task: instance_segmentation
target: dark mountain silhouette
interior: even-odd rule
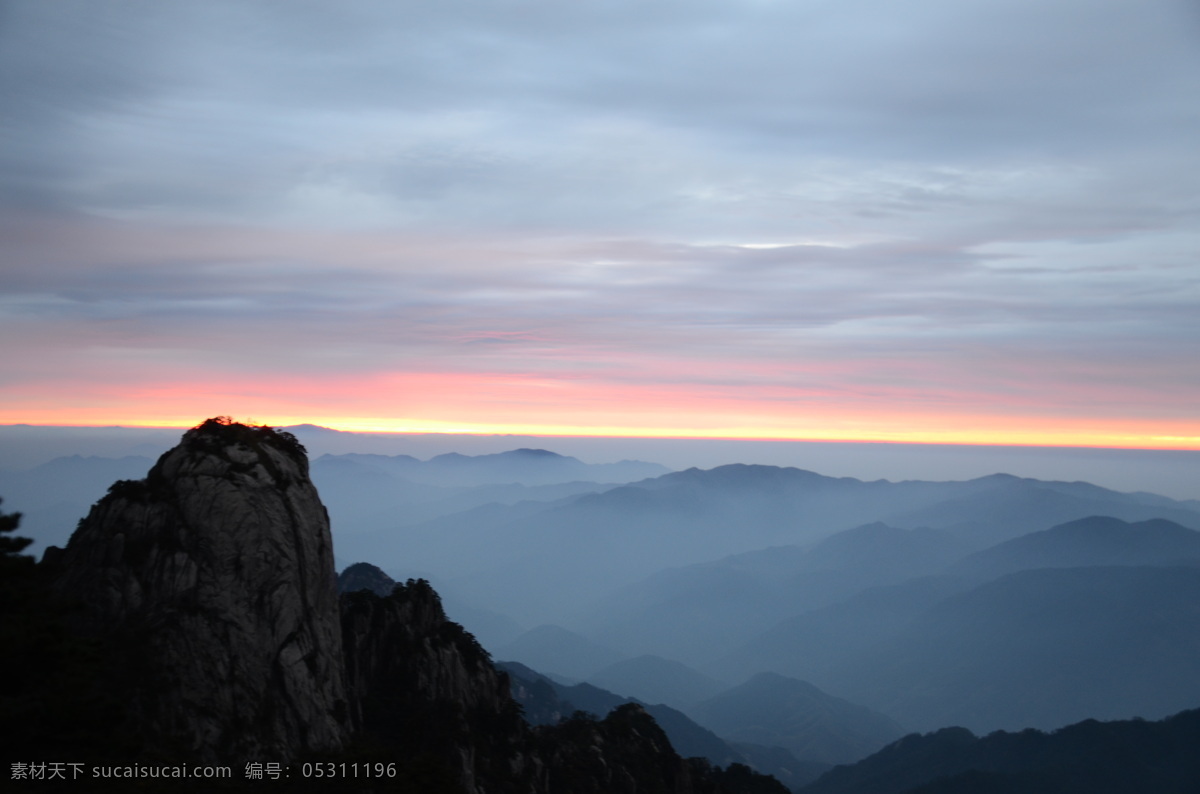
[[[440,601],[445,608],[446,613],[484,644],[493,646],[511,641],[525,631],[503,615],[456,602],[452,597],[441,597]],[[398,583],[380,568],[369,563],[361,562],[347,566],[338,577],[338,589],[340,593],[351,593],[360,590],[368,590],[383,597],[389,594]]]
[[[586,683],[568,685],[557,682],[524,665],[511,662],[501,662],[498,667],[508,673],[516,700],[523,706],[524,712],[532,724],[556,724],[578,710],[604,716],[624,704],[636,703],[645,707],[655,718],[667,733],[676,749],[688,755],[705,757],[719,765],[744,760],[711,731],[700,726],[676,709],[647,704],[635,698],[617,694],[607,689]]]
[[[1143,565],[1200,565],[1200,533],[1163,518],[1133,523],[1108,516],[1091,516],[1020,537],[968,556],[952,569],[953,573],[980,578],[993,578],[1020,570],[1056,567]]]
[[[999,731],[981,738],[962,728],[946,728],[924,735],[911,734],[856,764],[836,768],[802,790],[802,794],[1128,794],[1183,794],[1200,790],[1200,710],[1191,710],[1154,722],[1135,720],[1107,722],[1088,720],[1047,733],[1029,729],[1014,733]]]
[[[398,583],[380,569],[372,564],[363,562],[351,565],[344,569],[337,579],[337,585],[339,593],[352,593],[364,590],[371,592],[379,596],[389,596]]]
[[[421,777],[450,779],[467,791],[487,790],[496,785],[534,777],[536,760],[517,707],[509,695],[507,678],[493,667],[487,654],[463,628],[446,620],[437,595],[425,580],[416,580],[395,587],[386,598],[364,589],[349,593],[341,600],[341,625],[347,687],[352,694],[352,718],[359,731],[358,740],[368,746],[398,748],[421,769]]]
[[[80,524],[65,550],[49,549],[42,564],[13,562],[49,579],[71,631],[94,649],[91,684],[121,704],[105,740],[86,746],[56,746],[72,757],[126,764],[133,758],[156,763],[233,763],[257,760],[355,762],[373,754],[395,765],[396,777],[377,781],[381,790],[436,792],[693,792],[754,791],[773,783],[744,769],[718,770],[705,761],[680,759],[652,717],[636,704],[623,705],[601,721],[577,715],[558,725],[532,728],[522,720],[506,679],[472,635],[446,619],[436,592],[424,580],[409,580],[384,597],[362,588],[338,600],[326,513],[307,474],[305,451],[291,434],[217,418],[194,428],[140,480],[118,481]],[[31,627],[29,602],[4,596],[3,627]],[[50,680],[21,694],[33,714],[53,703],[60,681]],[[55,650],[57,645],[21,634],[4,648]],[[339,781],[321,780],[321,790],[346,790]],[[81,697],[76,708],[89,710],[93,701]],[[81,721],[94,723],[96,715],[80,714]],[[43,667],[55,669],[57,660],[46,658]],[[4,545],[7,572],[11,544]]]
[[[46,560],[56,571],[57,591],[82,603],[79,630],[105,642],[116,659],[106,685],[125,703],[137,742],[153,752],[190,755],[205,762],[258,757],[296,758],[307,753],[341,751],[352,733],[343,678],[337,596],[332,575],[333,555],[327,517],[308,475],[305,451],[292,437],[269,430],[211,420],[185,434],[179,446],[164,454],[143,480],[119,480],[80,523],[64,551],[47,550]]]
[[[635,704],[626,704],[615,709],[600,722],[584,714],[576,714],[555,726],[541,729],[538,751],[546,766],[546,792],[579,792],[583,794],[641,794],[647,791],[746,794],[784,794],[788,790],[777,781],[736,764],[723,771],[698,758],[683,760],[674,752],[666,735],[646,710]]]
[[[72,756],[85,763],[99,751],[127,749],[122,743],[111,741],[114,725],[122,724],[123,704],[103,691],[97,679],[103,656],[95,645],[70,631],[67,624],[68,609],[56,599],[45,566],[36,565],[33,557],[21,553],[32,544],[29,538],[15,535],[23,518],[20,513],[0,513],[0,683],[0,736],[7,759]]]
[[[653,715],[636,703],[618,702],[603,720],[579,713],[529,728],[513,695],[509,676],[493,666],[486,651],[459,626],[446,620],[435,591],[425,581],[410,581],[383,599],[364,589],[342,599],[342,620],[348,682],[363,731],[359,739],[369,746],[402,751],[413,771],[413,791],[428,791],[429,781],[449,781],[468,792],[521,791],[549,794],[561,791],[608,792],[674,791],[691,792],[739,791],[721,784],[725,775],[699,759],[682,760]],[[769,787],[771,779],[749,774],[748,785]]]
[[[869,709],[829,695],[806,682],[770,673],[760,673],[741,685],[728,690],[687,710],[699,722],[718,734],[731,740],[785,748],[799,759],[832,764],[852,762],[864,757],[903,735],[903,730],[891,719]]]
[[[702,757],[719,766],[742,764],[774,777],[792,788],[814,780],[827,769],[829,765],[798,760],[784,749],[775,750],[752,744],[733,745],[695,722],[682,712],[662,704],[648,705],[637,699],[620,695],[588,683],[570,685],[557,682],[520,663],[504,662],[497,666],[509,673],[514,696],[521,705],[527,718],[535,725],[554,725],[578,711],[605,714],[630,703],[642,706],[661,727],[677,750],[688,756]]]

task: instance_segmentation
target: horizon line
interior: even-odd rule
[[[1193,446],[1153,446],[1144,444],[1078,443],[898,439],[892,438],[846,438],[687,433],[584,432],[554,431],[506,431],[463,428],[441,429],[348,429],[310,422],[291,424],[261,423],[252,418],[233,420],[240,423],[256,426],[267,426],[281,430],[304,427],[352,435],[419,436],[473,436],[487,438],[524,437],[651,440],[664,441],[726,441],[782,443],[892,445],[1048,449],[1071,449],[1166,452],[1200,452],[1200,440],[1192,437],[1160,437],[1164,441],[1189,441]],[[38,424],[17,422],[0,424],[0,428],[9,427],[80,429],[177,430],[184,432],[202,424]]]

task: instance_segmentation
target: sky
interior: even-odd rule
[[[189,426],[218,413],[279,425],[310,423],[349,430],[904,441],[946,443],[1200,449],[1200,4],[1178,0],[841,0],[310,1],[304,0],[0,0],[0,424]]]

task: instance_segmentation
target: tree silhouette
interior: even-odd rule
[[[93,758],[114,750],[113,726],[121,720],[117,705],[96,687],[97,648],[94,643],[76,636],[68,627],[69,605],[55,595],[50,585],[48,567],[21,553],[32,541],[15,535],[21,518],[19,513],[0,513],[0,736],[5,737],[4,748],[13,761],[46,759],[56,753],[68,753],[77,758]]]
[[[8,565],[13,564],[26,564],[24,563],[13,563],[14,559],[22,559],[16,555],[33,542],[30,538],[14,537],[8,537],[8,533],[16,532],[22,515],[18,513],[5,514],[0,512],[0,552],[4,559],[5,573],[8,573]],[[33,558],[25,558],[31,562]],[[0,499],[1,505],[4,499]]]

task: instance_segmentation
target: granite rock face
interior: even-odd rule
[[[438,595],[424,579],[397,585],[386,598],[364,589],[342,596],[342,626],[348,691],[352,692],[352,710],[363,741],[372,746],[403,747],[406,756],[446,770],[453,783],[469,794],[502,791],[535,792],[539,761],[533,756],[530,732],[510,694],[508,676],[494,667],[487,653],[468,632],[446,618]]]
[[[108,684],[125,705],[127,727],[148,752],[205,761],[286,761],[310,752],[340,750],[352,729],[344,684],[338,605],[328,516],[309,477],[305,450],[288,434],[213,418],[185,434],[179,446],[165,453],[142,481],[118,481],[80,524],[64,550],[46,556],[57,572],[56,589],[82,604],[80,628],[104,642],[113,656]]]
[[[730,790],[719,782],[713,768],[703,759],[682,759],[673,749],[666,735],[644,708],[636,704],[626,704],[614,709],[603,721],[580,715],[538,731],[539,748],[546,769],[539,790],[546,792],[571,792],[575,794],[638,794],[649,791],[677,794],[722,794]],[[771,778],[757,779],[780,786]]]
[[[722,773],[700,759],[681,759],[651,715],[638,704],[622,705],[603,720],[582,713],[553,726],[529,727],[512,695],[508,674],[496,669],[489,657],[470,634],[446,618],[435,590],[425,580],[408,580],[384,598],[364,589],[343,596],[342,610],[347,679],[357,723],[362,726],[361,739],[370,747],[402,747],[407,761],[401,775],[421,775],[404,781],[413,790],[432,791],[431,779],[445,783],[444,790],[473,794],[642,794],[715,794],[742,790],[786,792],[775,780],[744,771],[759,788],[748,789],[722,785]]]

